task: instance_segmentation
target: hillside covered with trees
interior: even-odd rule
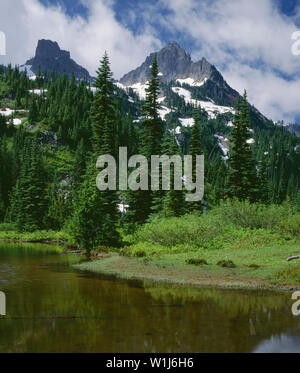
[[[131,233],[139,226],[158,217],[178,217],[191,213],[202,214],[217,207],[224,199],[234,199],[267,205],[280,205],[287,202],[296,213],[300,208],[300,138],[264,119],[248,104],[246,93],[237,100],[235,114],[227,113],[210,118],[205,110],[186,103],[183,98],[171,89],[172,84],[160,83],[157,63],[155,54],[151,70],[151,75],[144,102],[132,89],[124,90],[115,85],[107,54],[101,61],[94,87],[83,81],[77,81],[74,76],[60,75],[38,72],[35,80],[29,78],[26,73],[10,66],[0,68],[0,223],[12,230],[22,232],[35,232],[40,230],[68,232],[71,241],[88,250],[100,245],[117,247],[122,244],[122,232]],[[128,157],[134,154],[143,154],[149,159],[152,154],[205,155],[205,189],[204,200],[198,203],[185,202],[185,190],[155,191],[110,191],[100,192],[96,187],[96,159],[103,154],[111,154],[118,160],[118,150],[120,146],[128,148]],[[168,104],[174,109],[162,118],[160,114],[159,94],[162,87]],[[179,118],[193,117],[193,126],[180,126]],[[201,99],[199,91],[195,90],[192,97]]]

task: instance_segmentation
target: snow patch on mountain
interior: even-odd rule
[[[159,115],[163,121],[164,119],[165,121],[166,114],[167,116],[170,112],[171,113],[172,110],[169,108],[165,106],[161,106],[161,107],[158,111]]]
[[[36,89],[32,90],[29,90],[29,92],[37,95],[40,95],[47,92],[49,90],[45,89]]]
[[[13,114],[20,112],[24,112],[27,110],[13,110],[9,108],[5,108],[1,110],[0,111],[0,115],[7,117],[12,115]]]
[[[138,95],[141,100],[145,100],[146,98],[146,89],[148,86],[148,81],[144,84],[139,83],[135,83],[135,84],[130,86],[126,86],[119,82],[114,83],[116,86],[128,92],[129,87],[130,88]]]
[[[197,82],[192,78],[188,78],[190,77],[183,79],[176,79],[176,82],[178,82],[182,85],[183,84],[187,84],[187,85],[200,87],[204,85],[208,79],[207,78],[203,78],[205,79],[199,82]]]
[[[27,75],[30,79],[35,80],[36,76],[34,72],[31,70],[32,66],[33,65],[25,65],[27,64],[20,66],[19,69],[20,72],[25,72],[23,71],[27,70]]]
[[[14,118],[13,121],[14,126],[17,126],[22,124],[22,119],[16,118]]]
[[[194,124],[194,119],[192,118],[178,118],[178,119],[183,127],[192,127]]]
[[[209,119],[215,119],[218,114],[224,114],[229,112],[233,114],[235,114],[235,110],[233,108],[224,106],[217,105],[213,103],[210,101],[206,101],[196,100],[191,98],[191,92],[181,87],[172,87],[172,91],[185,99],[185,103],[195,105],[205,110],[208,114]]]
[[[222,151],[224,155],[223,159],[226,160],[228,159],[229,145],[229,139],[223,136],[216,134],[213,136],[218,140],[218,144]]]
[[[177,134],[181,134],[181,127],[179,126],[177,126],[175,130],[176,135]]]

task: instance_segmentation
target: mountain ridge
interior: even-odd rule
[[[93,80],[88,71],[73,60],[69,51],[61,50],[57,42],[45,39],[39,39],[36,49],[35,56],[27,61],[26,63],[20,66],[20,69],[23,70],[27,69],[28,73],[32,76],[37,74],[39,67],[43,74],[46,70],[49,74],[54,69],[57,74],[62,74],[66,73],[70,77],[73,73],[76,79],[81,80],[85,80],[89,82]]]

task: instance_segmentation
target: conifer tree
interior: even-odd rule
[[[35,138],[33,144],[29,137],[27,138],[22,156],[23,161],[22,162],[20,172],[13,195],[11,215],[11,219],[15,222],[20,231],[34,231],[43,228],[43,219],[45,212],[45,174],[41,159],[41,155],[38,142]]]
[[[39,114],[36,100],[34,96],[33,95],[29,110],[29,114],[28,119],[31,124],[35,124],[37,122],[38,118],[38,114]]]
[[[143,127],[139,152],[147,158],[148,162],[148,170],[150,170],[151,158],[152,155],[161,155],[161,144],[163,131],[162,130],[162,122],[159,116],[159,105],[158,101],[159,93],[159,83],[157,59],[156,53],[154,54],[151,69],[151,77],[149,81],[148,86],[146,89],[146,99],[143,108],[143,113],[144,119],[141,124]],[[154,199],[156,194],[149,190],[145,191],[139,190],[134,192],[130,191],[128,195],[129,210],[127,214],[127,219],[131,222],[140,224],[144,223],[153,211],[155,211],[155,201]],[[150,190],[151,181],[149,172],[149,180],[148,184]]]
[[[175,190],[174,185],[174,166],[172,163],[170,166],[170,190],[166,192],[163,201],[163,211],[165,216],[170,217],[178,217],[182,215],[186,212],[185,203],[185,195],[184,188],[181,190]],[[177,144],[175,136],[167,130],[165,135],[165,139],[163,147],[164,147],[164,154],[171,156],[176,155],[181,155],[180,149]]]
[[[118,218],[117,204],[118,198],[116,191],[99,191],[96,186],[96,179],[98,171],[96,168],[96,159],[100,156],[106,154],[113,155],[114,149],[113,137],[115,125],[113,118],[115,118],[115,112],[112,79],[112,74],[110,70],[108,57],[105,53],[100,66],[96,83],[98,89],[96,95],[92,112],[93,138],[93,145],[94,153],[88,162],[88,170],[84,181],[76,202],[74,216],[70,224],[70,230],[79,244],[89,252],[98,245],[115,246],[119,244],[120,240],[119,234],[117,230]]]
[[[195,182],[196,180],[196,155],[200,155],[204,152],[203,151],[201,147],[200,134],[200,128],[199,111],[197,107],[198,106],[195,106],[193,112],[193,116],[194,124],[192,128],[192,132],[190,148],[189,154],[192,156],[192,181]],[[195,201],[191,202],[187,202],[187,208],[189,212],[197,211],[202,212],[202,201]]]
[[[258,199],[258,183],[255,163],[252,157],[252,152],[249,144],[247,141],[250,137],[248,111],[247,95],[245,90],[242,103],[238,100],[236,112],[233,124],[234,124],[231,136],[231,149],[229,153],[229,164],[230,168],[229,172],[229,176],[227,184],[227,197],[232,198],[236,198],[240,200],[245,200],[249,199],[252,203]]]
[[[95,85],[97,89],[92,110],[93,132],[93,148],[96,153],[100,155],[106,150],[113,151],[114,149],[114,138],[116,125],[115,120],[115,105],[113,95],[114,89],[112,79],[112,74],[107,53],[105,52],[103,59],[102,59],[100,67],[97,72],[97,79]],[[116,155],[112,151],[111,155]]]
[[[270,184],[268,179],[267,164],[265,158],[263,158],[260,163],[259,169],[258,172],[258,187],[259,185],[257,196],[257,201],[267,204],[270,202]]]

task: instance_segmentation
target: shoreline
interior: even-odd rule
[[[110,276],[122,280],[133,280],[186,286],[191,287],[204,287],[224,289],[288,291],[300,290],[300,259],[288,262],[284,259],[300,253],[300,243],[292,243],[294,244],[263,247],[246,250],[227,249],[205,250],[198,252],[167,253],[158,251],[153,254],[140,257],[136,256],[132,253],[125,256],[116,252],[97,252],[98,255],[92,256],[90,261],[74,264],[73,267],[81,271],[95,273],[106,276]],[[80,255],[79,250],[72,245],[68,245],[66,241],[43,231],[43,234],[30,237],[20,237],[0,238],[0,242],[28,244],[53,245],[60,246],[62,254],[73,254]],[[233,268],[224,268],[217,263],[223,260],[235,263]],[[197,258],[204,259],[205,264],[196,264],[192,262]]]
[[[203,266],[183,265],[178,264],[168,265],[162,264],[160,259],[145,260],[138,258],[121,256],[115,253],[111,253],[110,256],[102,259],[95,259],[91,261],[72,265],[76,269],[88,273],[96,273],[100,275],[111,276],[121,280],[133,280],[191,287],[225,289],[256,290],[269,290],[278,292],[300,290],[300,284],[285,284],[277,282],[271,282],[264,279],[256,279],[238,276],[235,270],[230,268],[220,269],[212,266],[208,269]]]

